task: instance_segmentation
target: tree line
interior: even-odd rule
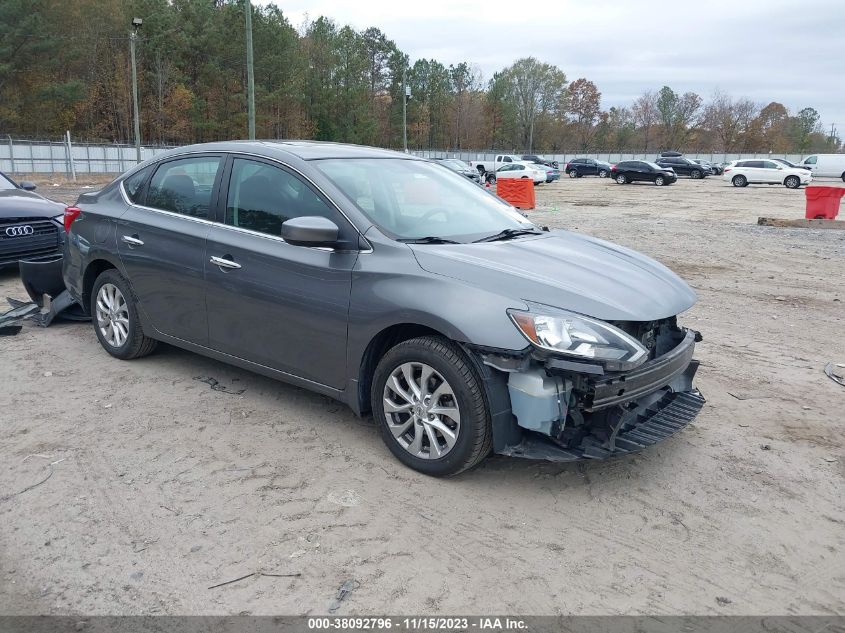
[[[253,7],[257,137],[262,138],[313,138],[399,148],[402,144],[403,80],[413,94],[407,105],[408,141],[411,148],[532,150],[536,152],[571,151],[645,151],[676,148],[737,152],[812,152],[841,150],[841,139],[823,130],[818,111],[809,106],[793,113],[776,100],[766,104],[717,92],[705,98],[693,92],[678,93],[668,86],[646,91],[627,106],[602,109],[599,86],[585,77],[569,81],[563,69],[530,57],[518,60],[486,81],[471,60],[448,66],[434,59],[412,60],[379,28],[357,30],[322,16],[295,27],[276,5]],[[133,16],[144,20],[137,42],[142,142],[179,144],[245,137],[247,128],[244,0],[4,0],[0,4],[0,134],[54,138],[69,130],[76,139],[132,142],[131,73],[127,32]]]

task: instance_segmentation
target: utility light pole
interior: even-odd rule
[[[251,5],[251,0],[245,0],[246,43],[247,65],[248,97],[248,136],[250,140],[254,140],[256,135],[255,124],[255,94],[253,53]]]
[[[410,87],[406,85],[406,72],[403,68],[402,82],[403,100],[403,149],[406,154],[408,152],[407,137],[407,102],[411,95]]]
[[[132,21],[132,30],[129,35],[130,39],[130,49],[132,72],[133,107],[134,115],[134,133],[136,149],[136,159],[139,164],[141,161],[140,119],[139,112],[137,78],[136,55],[136,45],[137,33],[143,23],[143,19],[135,17]]]

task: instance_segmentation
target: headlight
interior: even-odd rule
[[[605,322],[565,311],[556,311],[554,315],[508,310],[509,315],[522,334],[535,346],[579,359],[599,361],[612,370],[627,370],[638,366],[647,360],[648,351],[641,343],[621,330]]]

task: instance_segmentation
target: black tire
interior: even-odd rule
[[[733,186],[738,187],[744,187],[748,185],[747,177],[738,174],[732,178],[732,182]]]
[[[120,359],[127,360],[143,357],[153,352],[159,342],[154,339],[147,337],[143,332],[140,322],[135,298],[128,283],[116,269],[110,269],[101,273],[97,278],[92,288],[90,309],[96,336],[104,349],[113,356]],[[106,284],[111,284],[119,290],[125,301],[128,314],[127,336],[122,345],[116,347],[107,341],[98,323],[97,312],[97,300],[100,289]]]
[[[843,172],[841,176],[842,181],[845,182],[845,172]]]
[[[406,466],[430,476],[451,476],[472,468],[482,461],[492,450],[492,431],[489,410],[480,380],[473,366],[461,348],[445,337],[437,336],[425,336],[405,341],[390,349],[381,359],[374,374],[370,396],[373,415],[382,432],[383,440],[394,455]],[[460,426],[454,446],[442,458],[426,459],[413,455],[400,444],[389,429],[384,406],[384,395],[385,386],[393,371],[403,364],[410,362],[426,363],[444,378],[452,389],[460,412]]]
[[[601,169],[600,171],[599,169],[598,176],[601,178],[605,178],[609,175],[607,170],[603,169]]]
[[[783,183],[785,187],[792,189],[796,189],[800,187],[801,181],[800,183],[800,178],[794,175],[791,175],[786,177]]]
[[[573,169],[568,172],[569,177],[571,178],[575,178],[578,176],[577,171]]]
[[[691,170],[690,177],[693,179],[700,179],[703,177],[703,173],[701,171],[697,170],[693,170],[692,172]]]
[[[661,176],[657,176],[656,178],[655,176],[654,184],[657,186],[662,186],[666,183],[665,182],[664,178]]]
[[[628,179],[624,174],[620,174],[616,176],[615,181],[619,184],[626,184],[628,183]]]

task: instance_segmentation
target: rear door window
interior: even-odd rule
[[[208,218],[211,205],[212,192],[222,161],[221,156],[199,156],[165,162],[158,167],[150,182],[146,199],[146,206],[198,218]]]

